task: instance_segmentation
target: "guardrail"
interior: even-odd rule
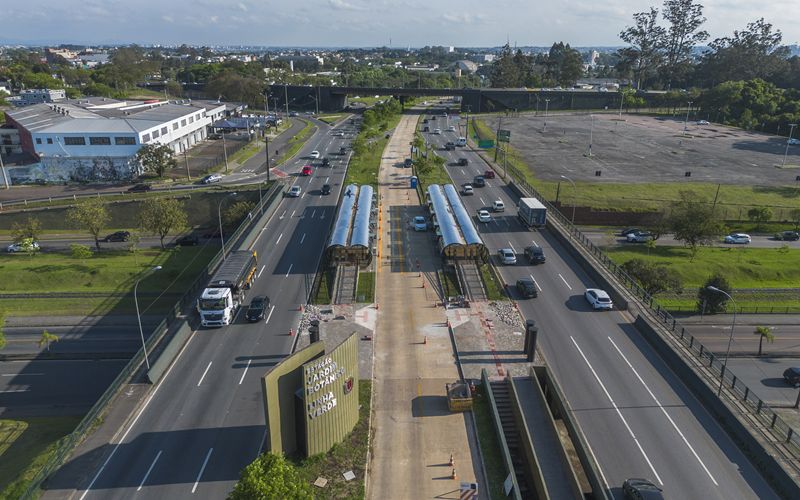
[[[119,394],[144,359],[144,352],[141,348],[132,358],[75,429],[34,478],[19,500],[29,500],[38,497],[40,491],[90,431],[100,424],[99,419]],[[144,349],[151,353],[156,344],[161,340],[171,324],[184,308],[191,303],[196,292],[205,286],[210,275],[223,258],[221,249],[176,303],[171,310],[146,341]],[[252,219],[246,219],[226,241],[226,248],[228,252],[234,248],[235,244],[252,223]],[[282,188],[283,182],[277,181],[261,199],[252,212],[260,210],[265,201],[269,199],[275,191]]]

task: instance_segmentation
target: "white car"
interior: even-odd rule
[[[310,110],[308,110],[304,112],[306,113],[304,114],[309,115],[314,115],[314,112]]]
[[[26,251],[26,246],[21,243],[17,243],[19,244],[14,244],[10,245],[7,249],[8,252],[22,252]],[[38,251],[40,248],[39,244],[37,242],[33,242],[32,246],[34,250]]]
[[[289,194],[290,197],[299,197],[301,194],[301,187],[296,185],[290,189]]]
[[[640,232],[632,233],[627,235],[627,241],[630,243],[643,243],[649,240],[653,240],[653,237],[649,231],[638,231]]]
[[[320,158],[320,154],[317,150],[311,152],[310,157],[312,159],[316,159]]]
[[[449,126],[448,131],[453,132],[455,131],[455,127],[453,126]]]
[[[427,222],[425,218],[421,216],[416,216],[414,219],[414,227],[415,231],[427,231]]]
[[[492,202],[493,211],[498,212],[504,212],[504,205],[503,201],[499,200]]]
[[[516,257],[514,253],[511,249],[500,249],[498,252],[498,256],[503,264],[508,265],[516,265]]]
[[[698,122],[697,120],[697,125],[709,125],[710,123],[706,120],[699,120]]]
[[[434,130],[434,134],[436,135],[440,135],[441,133],[441,129],[438,129],[438,128]]]
[[[787,144],[790,145],[796,145],[800,144],[800,139],[793,138],[795,139],[791,139],[787,140]]]
[[[488,211],[486,210],[478,210],[477,213],[478,220],[481,222],[491,222],[491,217]]]
[[[604,290],[598,289],[586,289],[584,293],[585,297],[594,309],[613,309],[613,304],[610,297]]]
[[[333,134],[333,136],[335,136],[339,137],[344,136],[344,132],[342,131],[335,131]]]
[[[600,92],[608,92],[608,89],[604,87],[599,87],[598,90]]]
[[[211,174],[204,177],[201,181],[202,183],[207,184],[214,182],[219,182],[223,179],[222,175],[218,174]]]
[[[727,244],[748,244],[751,242],[751,238],[749,235],[742,233],[735,233],[725,237],[724,242]]]

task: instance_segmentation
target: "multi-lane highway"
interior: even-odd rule
[[[331,227],[349,155],[338,156],[339,146],[347,146],[355,136],[355,126],[346,123],[335,127],[324,126],[309,141],[294,161],[284,168],[292,176],[306,165],[313,165],[312,175],[292,179],[302,190],[301,197],[284,199],[274,216],[262,230],[253,247],[258,255],[258,276],[247,300],[259,295],[269,295],[272,306],[265,321],[248,325],[240,313],[231,326],[214,329],[198,328],[136,415],[131,420],[77,495],[78,499],[113,498],[181,499],[195,496],[201,498],[225,498],[237,481],[240,471],[255,459],[263,443],[265,427],[259,382],[260,377],[289,353],[296,337],[288,335],[291,328],[297,333],[301,305],[306,301],[326,238]],[[321,167],[321,161],[307,158],[313,149],[331,160],[331,167]],[[324,183],[333,186],[331,195],[322,195],[320,189]],[[332,135],[337,129],[346,132],[342,138]]]
[[[663,487],[666,498],[719,499],[742,498],[778,498],[733,442],[619,311],[593,311],[583,296],[584,289],[595,285],[547,231],[530,231],[517,220],[517,198],[500,179],[487,179],[486,187],[475,187],[475,195],[463,197],[467,210],[474,215],[478,209],[488,209],[493,219],[485,223],[474,221],[493,259],[525,317],[537,321],[540,348],[548,365],[553,371],[591,447],[603,476],[615,498],[622,498],[620,485],[628,477],[647,477]],[[440,147],[438,154],[447,158],[446,167],[456,186],[463,186],[488,169],[477,154],[466,148],[445,152],[444,143],[456,140],[457,132],[444,132],[440,135],[427,134],[427,139]],[[538,298],[523,300],[512,284],[521,277],[533,278],[541,290]],[[523,255],[524,247],[533,245],[543,247],[547,257],[546,263],[538,266],[529,265]],[[504,267],[494,255],[500,248],[511,248],[517,256],[517,265]],[[447,130],[442,120],[443,105],[430,111],[437,114],[437,127]],[[492,212],[493,200],[503,200],[506,212]],[[468,166],[457,166],[456,162],[462,156],[469,160]]]
[[[800,248],[800,241],[789,241],[777,240],[773,236],[757,235],[750,234],[752,242],[748,244],[726,244],[722,242],[713,245],[716,247],[729,247],[738,250],[746,250],[749,248],[780,248],[784,243],[793,249]],[[601,246],[607,244],[603,240],[606,232],[599,230],[589,230],[584,233],[595,245]],[[675,239],[670,233],[659,238],[656,242],[656,246],[682,246],[685,244]],[[629,243],[626,237],[619,235],[619,231],[615,231],[615,243],[624,245],[641,246],[643,243]]]

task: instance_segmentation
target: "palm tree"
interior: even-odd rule
[[[769,343],[774,343],[775,338],[773,334],[771,334],[771,327],[765,327],[757,326],[754,334],[760,335],[759,344],[758,356],[761,356],[762,352],[762,341],[766,338]]]
[[[49,346],[49,341],[53,341],[58,342],[58,340],[57,336],[51,334],[46,330],[44,330],[42,337],[42,338],[39,342],[39,347],[41,347],[41,345],[46,343],[47,347],[48,354],[50,353]]]

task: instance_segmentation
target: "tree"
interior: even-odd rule
[[[312,500],[313,498],[310,485],[300,478],[292,464],[286,461],[283,456],[271,452],[261,455],[241,472],[239,481],[227,498],[227,500],[260,500],[264,499],[287,500]]]
[[[774,343],[775,338],[771,332],[771,328],[767,327],[757,326],[753,334],[760,335],[759,342],[758,356],[761,356],[762,352],[762,345],[764,338],[770,343]]]
[[[624,60],[623,64],[631,68],[635,76],[638,88],[642,88],[642,84],[660,65],[662,58],[662,45],[667,34],[666,30],[658,25],[658,9],[651,7],[649,12],[637,13],[633,15],[635,25],[627,27],[619,35],[622,40],[631,45],[631,47],[617,51],[617,55]]]
[[[577,50],[570,48],[569,44],[567,44],[561,64],[559,79],[563,86],[573,86],[583,75],[583,62],[580,54]]]
[[[11,234],[14,241],[14,243],[19,243],[26,239],[30,239],[34,242],[38,242],[39,238],[43,231],[41,222],[37,219],[33,218],[29,216],[26,222],[22,223],[15,222],[12,226]]]
[[[768,207],[755,207],[750,209],[747,213],[749,220],[757,222],[756,232],[760,229],[760,224],[767,221],[771,220],[774,216],[774,212]]]
[[[222,214],[223,226],[237,226],[243,222],[248,217],[255,205],[255,203],[247,201],[242,201],[231,206]]]
[[[173,157],[173,150],[165,144],[159,144],[155,143],[142,146],[136,154],[137,159],[145,171],[155,171],[158,177],[163,177],[165,170],[177,167],[177,162]]]
[[[642,259],[635,258],[624,263],[621,267],[627,274],[636,280],[646,293],[652,296],[664,292],[668,292],[683,293],[683,283],[679,273],[673,269]]]
[[[784,243],[778,248],[779,256],[779,263],[783,255],[788,254],[790,251],[790,247],[785,243]]]
[[[726,277],[718,271],[707,279],[704,285],[698,289],[696,308],[698,312],[703,312],[703,306],[704,300],[706,305],[705,312],[712,313],[724,312],[727,308],[728,298],[726,295],[717,291],[709,290],[708,287],[712,286],[729,294],[731,293],[731,287]]]
[[[49,346],[49,342],[52,341],[58,342],[58,337],[55,335],[51,334],[46,330],[44,330],[43,333],[42,338],[39,342],[39,347],[43,346],[41,345],[46,343],[47,347],[48,354],[50,353]]]
[[[780,30],[772,31],[772,25],[762,18],[753,23],[748,23],[746,29],[734,32],[732,37],[725,37],[716,39],[708,44],[714,50],[706,53],[702,64],[704,71],[708,72],[714,81],[735,80],[750,80],[756,78],[768,78],[786,64],[786,59],[790,54],[790,48],[781,46],[782,34]]]
[[[653,238],[650,238],[646,239],[643,245],[647,248],[648,254],[649,258],[650,250],[656,248],[656,240]]]
[[[794,208],[796,209],[792,209],[789,213],[790,220],[795,223],[795,229],[797,230],[798,226],[800,223],[800,208]]]
[[[680,200],[673,203],[673,212],[669,219],[669,226],[674,234],[674,238],[692,249],[692,261],[700,246],[708,246],[716,242],[724,232],[724,225],[714,213],[712,204],[706,200],[696,196],[694,192],[683,189],[680,193]]]
[[[94,236],[97,251],[101,249],[99,234],[105,227],[110,219],[106,203],[97,198],[88,198],[67,210],[67,221],[74,227],[84,229]]]
[[[132,252],[135,258],[135,267],[138,268],[138,251],[140,250],[138,247],[142,240],[140,234],[132,234],[129,240],[125,246],[130,252]]]
[[[519,68],[515,62],[511,47],[508,43],[502,47],[501,53],[497,54],[495,59],[492,63],[491,72],[491,88],[510,88],[519,87],[518,83],[520,79]]]
[[[667,88],[671,87],[675,79],[683,76],[690,66],[691,62],[689,55],[696,45],[708,39],[709,35],[705,30],[699,30],[700,26],[707,20],[702,15],[703,6],[695,3],[691,0],[665,0],[662,14],[663,18],[669,22],[669,27],[663,34],[661,45],[663,47],[665,60],[664,69]]]
[[[74,243],[69,245],[73,253],[72,254],[73,258],[82,260],[85,268],[86,268],[86,259],[91,257],[92,253],[89,247],[82,245]]]
[[[162,249],[166,250],[164,239],[172,230],[179,229],[183,229],[187,223],[187,215],[183,208],[183,203],[173,198],[165,197],[155,197],[146,200],[144,209],[139,216],[139,228],[140,230],[160,237]]]
[[[604,234],[601,239],[601,247],[608,249],[606,250],[613,248],[617,246],[617,238],[613,231],[609,229]]]
[[[181,97],[184,95],[183,86],[179,83],[175,81],[169,81],[165,86],[166,90],[169,94],[174,96]]]
[[[83,94],[90,96],[110,97],[115,94],[115,90],[109,86],[105,84],[101,83],[93,83],[85,86],[82,90]]]

